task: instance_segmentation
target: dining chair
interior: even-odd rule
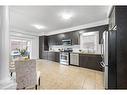
[[[35,89],[39,88],[37,87],[40,86],[40,71],[37,71],[36,68],[36,60],[32,59],[28,59],[30,60],[19,60],[15,61],[15,67],[16,75],[17,89],[26,89],[30,87],[35,87]]]

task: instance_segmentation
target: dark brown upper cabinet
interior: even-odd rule
[[[48,37],[48,44],[51,45],[62,45],[62,40],[69,39],[73,40],[72,41],[72,45],[79,45],[80,43],[80,34],[78,29],[77,31],[73,31],[64,33],[57,34],[49,36]],[[99,45],[101,43],[102,35],[105,30],[108,30],[108,25],[103,25],[101,26],[94,27],[83,29],[81,30],[84,30],[86,32],[99,31]]]
[[[42,54],[43,51],[48,51],[49,50],[48,41],[48,37],[46,36],[39,36],[39,58],[42,58],[43,55]]]
[[[39,58],[41,59],[42,58],[42,54],[44,47],[43,42],[44,38],[40,36],[39,39]]]
[[[71,39],[72,41],[72,45],[79,45],[80,43],[80,37],[78,32],[75,31],[73,32],[62,33],[58,34],[49,36],[48,41],[49,45],[62,45],[62,43],[63,45],[62,40]]]
[[[79,32],[72,32],[70,36],[72,40],[72,45],[79,45],[80,43],[80,36]]]

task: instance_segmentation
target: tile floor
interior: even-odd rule
[[[103,72],[101,72],[97,71],[84,68],[72,66],[68,66],[59,64],[59,63],[46,60],[37,60],[37,68],[41,73],[41,84],[39,88],[40,89],[69,89],[67,90],[72,89],[72,90],[75,89],[89,89],[93,90],[96,89],[101,90],[99,89],[104,89],[103,82]]]

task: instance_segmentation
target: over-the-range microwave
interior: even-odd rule
[[[72,45],[72,40],[70,39],[65,39],[67,40],[62,40],[62,44],[65,45]]]

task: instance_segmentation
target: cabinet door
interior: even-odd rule
[[[94,69],[96,63],[93,62],[95,61],[94,57],[93,56],[86,55],[88,59],[88,62],[87,62],[87,68],[89,68],[89,69]],[[94,63],[94,64],[93,64]]]
[[[80,54],[79,55],[79,66],[82,67],[87,67],[88,57],[84,56],[86,55]]]
[[[49,49],[48,40],[48,36],[44,36],[44,51],[48,51]]]
[[[53,61],[55,61],[55,53],[53,52],[48,52],[48,60]]]
[[[42,52],[42,59],[48,60],[48,53],[46,52]]]
[[[55,37],[57,44],[58,45],[62,45],[62,41],[64,38],[64,34],[59,34],[55,36]]]
[[[53,45],[54,44],[53,37],[54,36],[50,36],[49,35],[48,40],[49,45]]]
[[[97,70],[102,71],[104,71],[104,69],[100,64],[101,60],[102,62],[102,57],[100,55],[96,55],[96,59],[97,65],[96,66]]]
[[[80,37],[79,32],[75,32],[77,31],[73,32],[72,33],[70,36],[70,37],[72,40],[72,45],[79,45],[80,43]]]
[[[102,68],[99,63],[101,62],[101,57],[97,55],[92,55],[94,56],[89,56],[88,59],[89,60],[87,66],[87,67],[91,69],[96,70],[102,71]]]
[[[62,34],[56,34],[58,35],[53,35],[48,37],[48,41],[49,45],[62,45],[62,41],[63,37]]]
[[[44,46],[43,43],[44,45],[44,37],[43,36],[39,36],[39,58],[42,59],[42,54]]]
[[[60,56],[59,52],[55,52],[55,62],[60,62]]]
[[[100,66],[99,62],[101,62],[101,56],[99,55],[91,55],[87,54],[89,55],[85,54],[80,54],[79,57],[79,63],[80,67],[82,67],[95,70],[102,71],[102,67]]]

